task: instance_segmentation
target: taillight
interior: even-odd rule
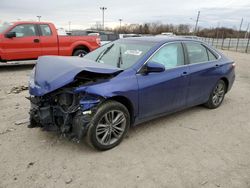
[[[96,39],[96,42],[100,47],[101,43],[100,38],[98,36]]]

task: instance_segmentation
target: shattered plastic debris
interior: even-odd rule
[[[15,122],[15,125],[20,125],[29,123],[29,118],[24,118],[26,119],[19,120]]]
[[[17,94],[23,91],[28,90],[28,86],[20,85],[22,86],[16,86],[11,89],[9,93],[12,93]]]

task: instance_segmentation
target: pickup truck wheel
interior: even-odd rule
[[[78,49],[80,50],[76,50],[73,54],[73,56],[84,57],[87,53],[88,52],[82,49]]]
[[[114,101],[107,101],[98,108],[96,113],[93,117],[87,132],[87,141],[89,145],[99,150],[107,150],[112,148],[118,145],[123,139],[127,132],[129,127],[130,127],[130,116],[128,111],[126,107],[122,104],[118,102]]]

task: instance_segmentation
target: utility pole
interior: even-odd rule
[[[37,17],[39,22],[40,22],[40,20],[42,16],[35,16]]]
[[[220,23],[219,21],[216,29],[216,37],[218,40],[219,33]]]
[[[249,28],[249,24],[250,24],[249,22],[246,30],[245,37],[243,38],[247,38],[248,36]]]
[[[241,30],[243,22],[243,18],[242,17],[239,29],[239,32],[241,32]]]
[[[200,11],[198,11],[196,22],[195,27],[194,33],[198,32],[197,31],[198,24],[200,16]]]
[[[120,25],[120,31],[121,29],[121,24],[123,20],[121,18],[119,19]]]
[[[100,7],[100,10],[102,10],[102,22],[103,30],[105,30],[104,21],[104,13],[106,9],[107,11],[107,8],[105,7]]]
[[[238,51],[238,47],[239,43],[240,34],[243,22],[243,18],[242,17],[241,21],[238,33],[238,38],[237,36],[238,40],[237,38],[236,52]]]
[[[71,25],[71,21],[68,22],[69,26],[68,31],[69,33],[70,31],[71,27],[70,29]]]

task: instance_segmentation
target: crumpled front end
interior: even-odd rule
[[[83,88],[80,93],[77,89],[78,87],[84,88],[101,82],[105,82],[121,72],[121,69],[93,62],[79,58],[52,57],[46,56],[39,59],[30,76],[29,87],[31,107],[30,112],[30,128],[35,127],[41,127],[45,130],[50,131],[58,131],[73,138],[77,138],[79,140],[86,131],[95,110],[95,107],[102,102],[103,98],[100,96],[93,95],[86,93]]]
[[[31,96],[30,99],[31,104],[30,115],[30,127],[40,127],[47,131],[57,131],[63,134],[75,139],[80,140],[85,133],[87,129],[95,110],[96,106],[101,103],[103,99],[97,96],[92,96],[85,93],[76,93],[70,88],[63,88],[51,93],[43,96]]]

